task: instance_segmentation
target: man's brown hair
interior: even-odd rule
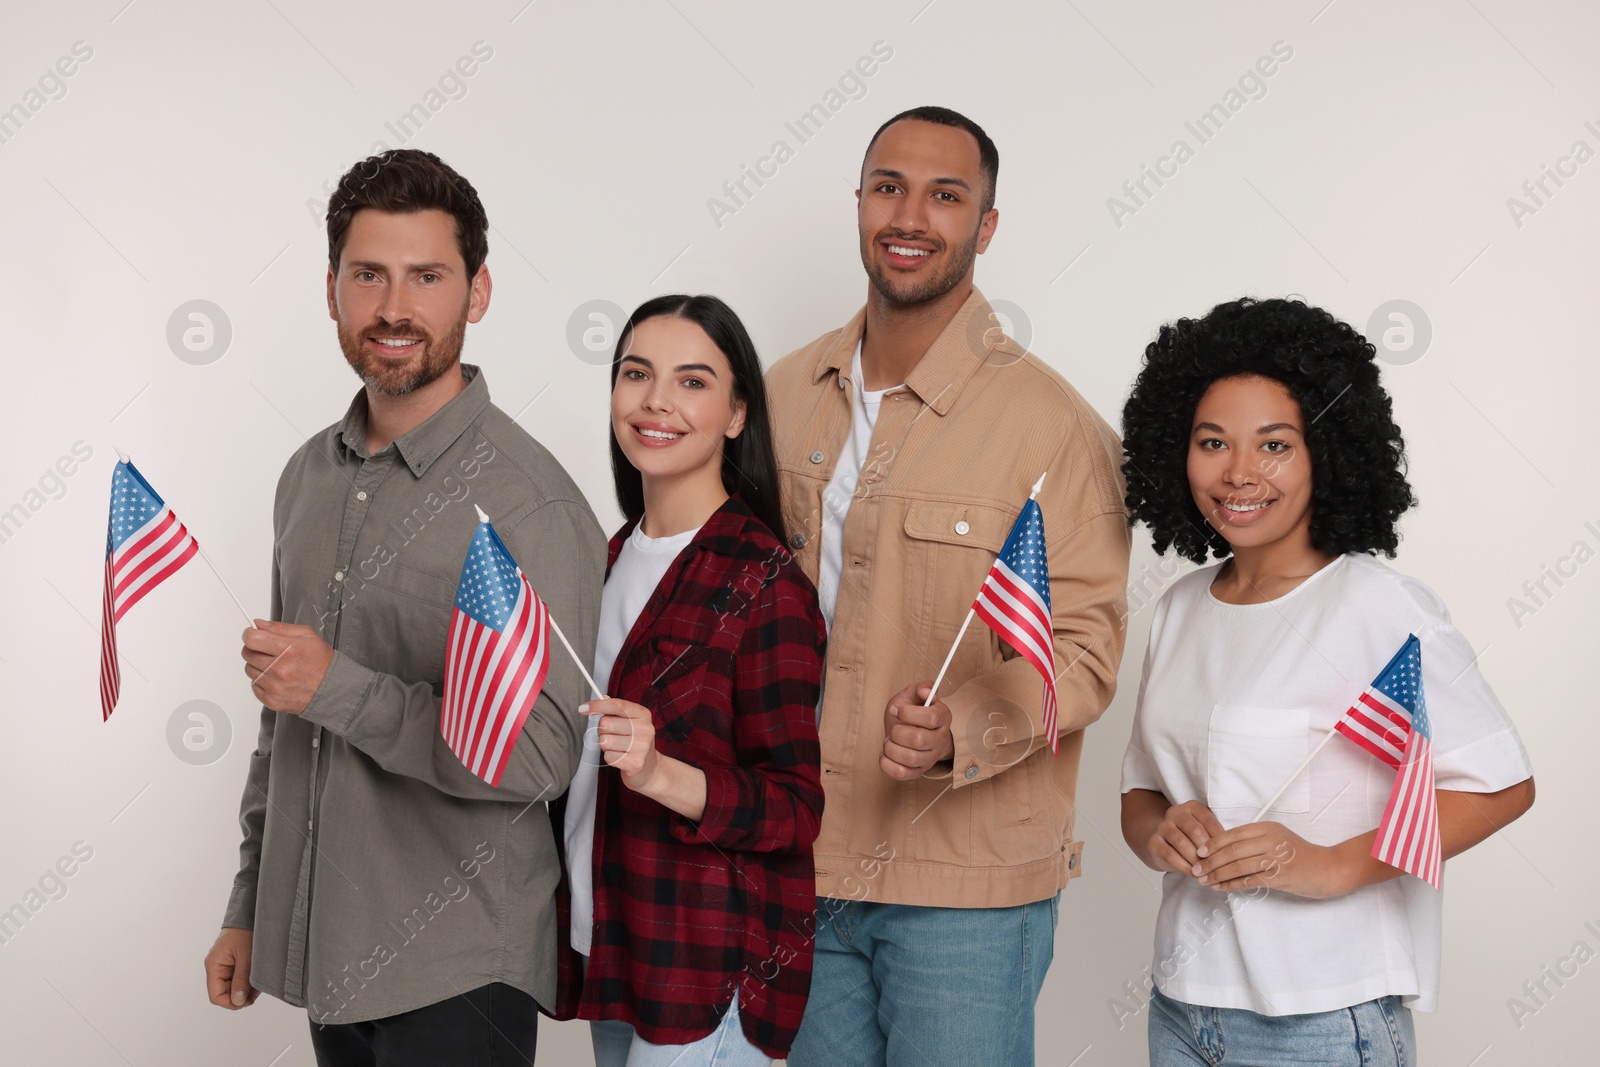
[[[393,213],[409,213],[438,208],[454,217],[458,246],[464,261],[469,282],[487,257],[487,217],[477,193],[469,182],[432,153],[414,149],[392,149],[358,162],[343,176],[329,201],[327,216],[330,268],[336,273],[351,221],[359,210],[370,208]]]

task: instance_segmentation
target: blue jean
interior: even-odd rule
[[[1032,1067],[1034,1060],[1034,1007],[1052,958],[1060,895],[1017,907],[970,909],[913,906],[819,898],[812,982],[807,1007],[788,1064],[792,1067],[1013,1067]]]
[[[1397,996],[1389,996],[1329,1012],[1268,1017],[1248,1010],[1199,1007],[1171,999],[1152,989],[1149,1020],[1149,1050],[1151,1067],[1277,1067],[1286,1063],[1304,1067],[1412,1067],[1417,1061],[1412,1015]]]
[[[641,1037],[630,1024],[617,1020],[590,1022],[596,1067],[770,1067],[771,1059],[744,1036],[738,1010],[737,992],[729,1010],[716,1030],[698,1041],[679,1045],[656,1045]]]

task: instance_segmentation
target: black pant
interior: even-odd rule
[[[410,1012],[366,1022],[328,1025],[311,1024],[312,1043],[318,1067],[528,1067],[534,1062],[538,1009],[532,997],[506,984],[495,983]]]

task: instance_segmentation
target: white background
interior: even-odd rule
[[[257,715],[238,665],[239,615],[204,564],[190,565],[125,619],[123,703],[102,725],[96,690],[101,562],[113,443],[129,451],[255,613],[267,611],[271,492],[281,465],[307,434],[338,419],[358,384],[342,363],[324,304],[323,186],[394,133],[387,129],[480,41],[493,52],[408,142],[437,152],[475,183],[490,213],[494,305],[466,341],[499,403],[568,465],[609,529],[617,519],[606,462],[606,371],[568,346],[568,318],[591,299],[629,307],[660,291],[714,291],[741,312],[768,361],[845,321],[864,298],[851,195],[867,137],[892,112],[930,102],[958,108],[984,125],[1001,148],[998,234],[978,270],[985,294],[1013,305],[1013,327],[1115,424],[1142,349],[1159,323],[1243,294],[1299,294],[1362,327],[1385,301],[1411,300],[1431,322],[1432,344],[1386,367],[1422,505],[1406,519],[1398,566],[1439,590],[1517,722],[1537,768],[1540,800],[1529,816],[1449,866],[1442,1013],[1418,1019],[1426,1062],[1448,1066],[1591,1063],[1600,969],[1592,809],[1600,520],[1594,467],[1600,160],[1588,161],[1517,219],[1506,202],[1583,142],[1600,152],[1600,16],[1590,4],[1507,1],[1001,4],[951,0],[796,5],[498,0],[468,5],[170,0],[8,5],[0,40],[0,107],[31,111],[0,147],[0,301],[7,333],[0,511],[18,505],[3,541],[0,911],[20,902],[79,840],[94,854],[0,949],[0,1060],[26,1064],[310,1065],[305,1014],[269,1000],[236,1014],[206,1004],[201,971],[236,866],[236,810]],[[1156,876],[1135,863],[1117,834],[1117,778],[1153,597],[1164,581],[1141,532],[1132,567],[1137,593],[1118,699],[1088,737],[1079,800],[1087,873],[1065,893],[1055,959],[1039,1008],[1040,1064],[1142,1064],[1145,1018],[1121,987],[1144,978],[1158,896]],[[166,338],[169,316],[195,298],[219,305],[232,327],[229,348],[205,366],[180,361]],[[1207,144],[1184,129],[1281,40],[1293,54]],[[881,40],[893,53],[807,144],[784,129]],[[193,699],[222,707],[233,736],[188,764],[168,740],[169,718]],[[1118,226],[1106,201],[1182,137],[1195,155]],[[795,155],[718,225],[707,201],[782,138]],[[545,1024],[542,1063],[588,1063],[583,1027]],[[79,40],[93,52],[53,94],[26,95]],[[48,473],[81,440],[93,456],[66,479]]]

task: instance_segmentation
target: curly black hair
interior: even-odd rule
[[[1376,365],[1374,347],[1359,332],[1326,311],[1295,299],[1241,299],[1217,305],[1201,319],[1183,318],[1163,326],[1145,351],[1143,365],[1123,410],[1124,469],[1129,524],[1147,523],[1158,553],[1174,547],[1179,555],[1197,563],[1230,555],[1231,548],[1194,505],[1187,476],[1187,457],[1194,413],[1203,394],[1215,381],[1238,376],[1261,376],[1286,386],[1307,420],[1305,435],[1312,462],[1311,544],[1333,556],[1353,552],[1395,554],[1399,539],[1396,520],[1416,502],[1406,476],[1404,443]]]

